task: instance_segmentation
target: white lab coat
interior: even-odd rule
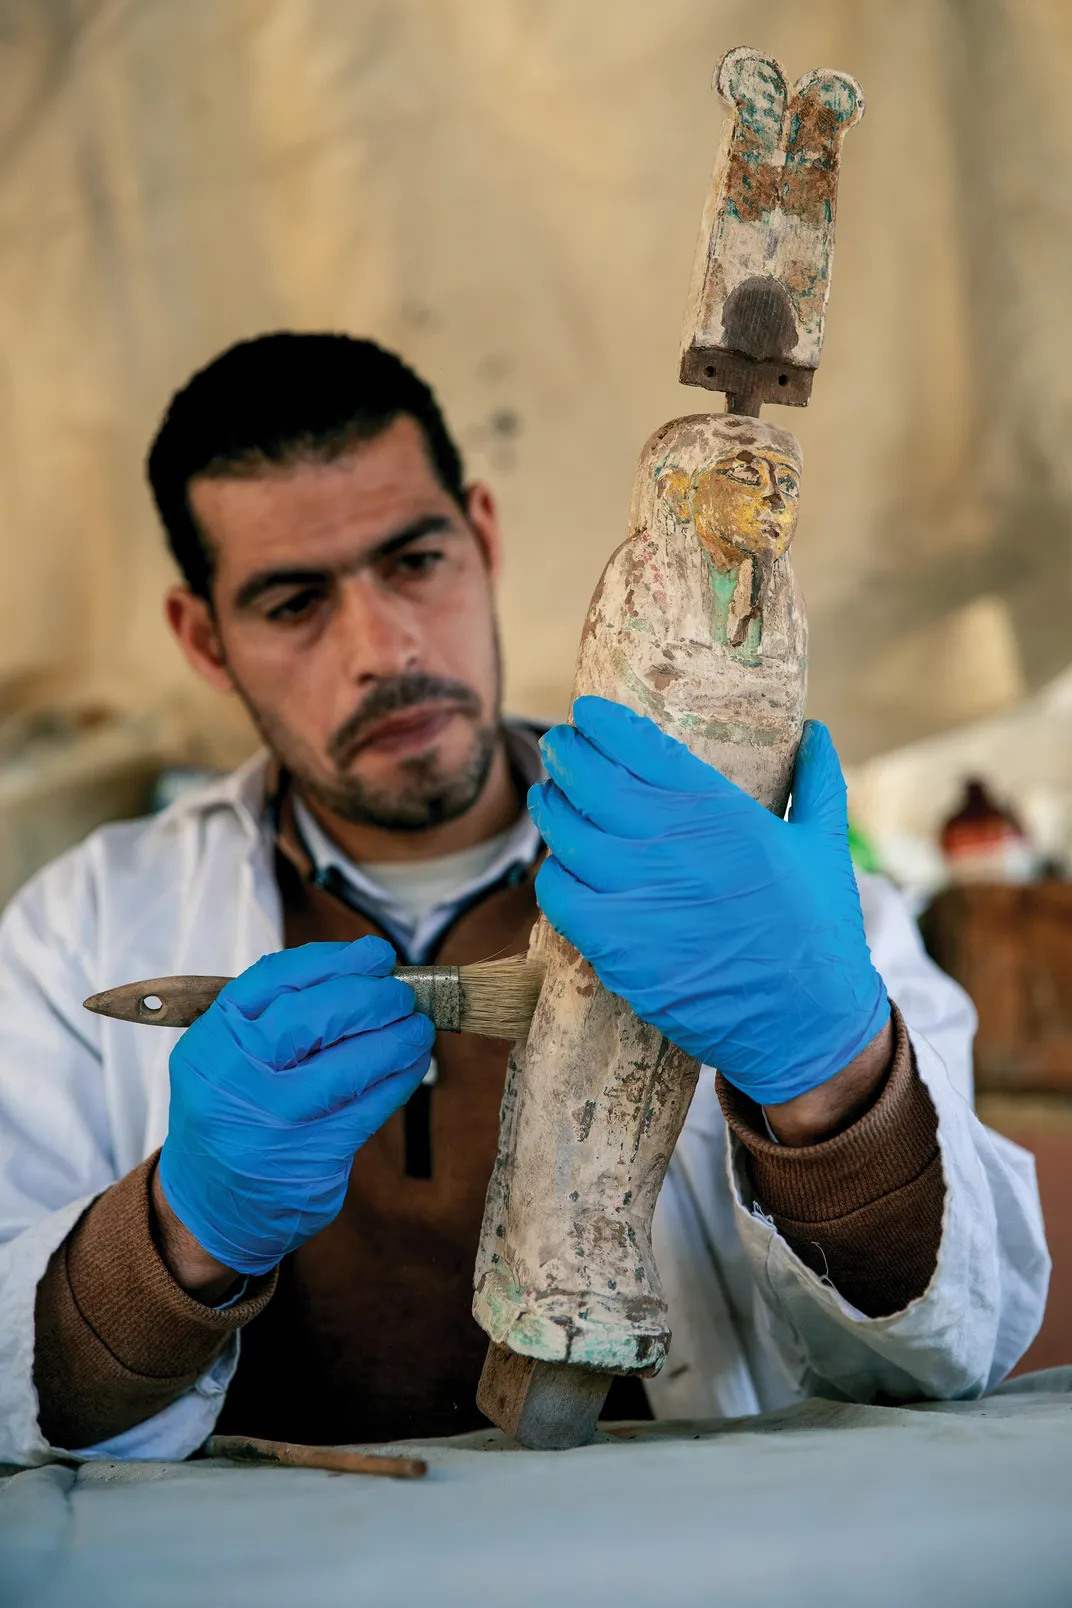
[[[1049,1270],[1032,1157],[979,1124],[970,1107],[973,1011],[964,994],[929,961],[897,893],[879,878],[862,878],[864,907],[873,957],[910,1027],[920,1070],[936,1106],[947,1195],[937,1268],[928,1290],[900,1314],[869,1320],[799,1261],[751,1199],[736,1140],[729,1143],[710,1072],[705,1070],[657,1209],[656,1255],[670,1307],[674,1341],[668,1364],[647,1389],[658,1417],[750,1414],[811,1392],[853,1400],[974,1397],[996,1384],[1027,1347],[1042,1320]],[[258,757],[231,777],[177,803],[156,819],[107,826],[34,877],[0,920],[0,1463],[43,1463],[52,1452],[39,1431],[33,1376],[35,1289],[50,1256],[90,1201],[162,1144],[168,1120],[168,1057],[178,1032],[113,1022],[83,1011],[83,998],[123,981],[175,973],[236,974],[282,944],[281,911],[264,808],[265,763]],[[165,1410],[88,1455],[179,1459],[194,1451],[211,1431],[238,1357],[234,1342],[206,1375]]]

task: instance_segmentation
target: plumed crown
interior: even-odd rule
[[[820,68],[805,75],[790,89],[780,63],[746,46],[728,51],[714,74],[714,86],[732,111],[704,217],[687,312],[681,376],[684,381],[729,391],[737,357],[762,368],[762,400],[806,403],[821,351],[833,245],[841,140],[864,113],[864,96],[857,81],[848,74]]]

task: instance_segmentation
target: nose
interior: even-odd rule
[[[772,512],[780,512],[785,504],[785,498],[778,484],[773,466],[764,460],[760,460],[760,469],[764,478],[763,491],[763,501]]]
[[[344,673],[353,685],[366,685],[383,678],[406,673],[419,667],[421,655],[421,636],[412,605],[378,587],[373,577],[364,574],[347,579],[342,585],[334,626]]]

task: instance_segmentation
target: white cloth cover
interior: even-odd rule
[[[405,1447],[429,1462],[423,1482],[359,1478],[298,1469],[245,1469],[212,1461],[52,1465],[0,1479],[0,1577],[15,1608],[187,1608],[196,1602],[238,1608],[293,1608],[294,1603],[370,1608],[544,1607],[557,1598],[616,1608],[723,1608],[794,1607],[911,1608],[1055,1608],[1068,1603],[1072,1548],[1067,1500],[1072,1464],[1072,1368],[1028,1376],[986,1400],[906,1408],[811,1401],[749,1419],[642,1424],[574,1452],[519,1452],[496,1430]]]

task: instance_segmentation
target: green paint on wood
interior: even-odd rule
[[[728,642],[728,618],[739,575],[739,567],[722,573],[704,550],[704,554],[709,570],[713,603],[712,620],[712,639],[725,649],[735,661],[747,666],[759,667],[762,636],[762,620],[760,613],[750,619],[743,642],[735,647]]]

